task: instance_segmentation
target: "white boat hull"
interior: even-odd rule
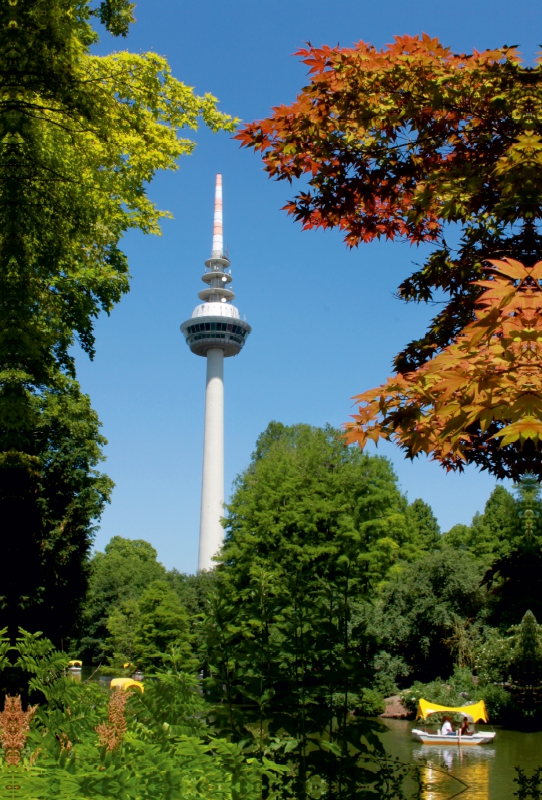
[[[444,735],[436,733],[429,733],[425,731],[413,728],[412,733],[413,739],[424,744],[434,744],[470,746],[484,744],[492,742],[495,737],[495,732],[485,731],[483,732],[479,731],[470,736],[459,736],[458,734],[448,735]]]

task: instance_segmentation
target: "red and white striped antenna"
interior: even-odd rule
[[[219,258],[223,256],[223,216],[222,193],[222,175],[218,173],[216,179],[214,209],[213,236],[211,257],[217,257]]]

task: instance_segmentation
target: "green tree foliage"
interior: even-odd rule
[[[110,665],[123,669],[127,664],[132,672],[136,664],[136,652],[138,648],[138,635],[140,627],[141,612],[137,600],[130,598],[113,607],[106,621],[106,625],[109,635],[102,645],[102,656],[108,653]]]
[[[416,499],[408,507],[406,511],[406,515],[411,527],[416,531],[418,541],[422,548],[429,551],[440,548],[441,542],[441,531],[436,518],[430,506],[421,499]]]
[[[456,525],[442,537],[443,546],[465,549],[489,563],[500,555],[506,554],[513,546],[512,542],[518,519],[518,513],[513,495],[501,485],[497,485],[486,503],[483,514],[476,513],[470,526]]]
[[[313,547],[315,556],[341,550],[336,538],[339,534],[352,543],[365,589],[374,587],[386,578],[392,565],[399,560],[412,560],[420,554],[423,544],[416,516],[407,514],[407,503],[397,487],[396,477],[387,458],[366,456],[356,448],[346,447],[338,431],[331,428],[318,429],[305,425],[286,426],[273,421],[258,439],[251,464],[236,482],[234,496],[229,507],[227,531],[228,553],[235,554],[237,569],[243,568],[246,575],[252,565],[266,565],[270,559],[286,566],[293,558],[303,558],[302,553]],[[244,548],[241,562],[234,548],[248,540],[252,544]]]
[[[166,570],[157,560],[157,551],[145,540],[131,540],[115,535],[106,546],[103,553],[97,551],[90,563],[89,586],[83,610],[83,635],[80,642],[74,643],[78,653],[88,660],[102,660],[106,649],[105,641],[108,635],[116,637],[114,649],[124,653],[124,648],[129,648],[129,626],[126,617],[139,616],[139,608],[134,612],[133,603],[137,604],[142,593],[153,581],[165,580]],[[116,623],[125,629],[125,634],[121,634]],[[114,633],[111,629],[108,620],[112,620]],[[124,636],[124,643],[121,647],[120,640]]]
[[[542,681],[542,641],[536,619],[533,613],[529,610],[525,614],[516,632],[514,646],[512,650],[509,666],[509,673],[513,683],[525,686],[539,685]]]
[[[532,612],[538,619],[542,619],[542,497],[539,483],[533,476],[525,476],[516,488],[512,535],[506,546],[492,564],[484,579],[491,589],[492,602],[490,620],[504,629],[511,625],[517,625],[528,611]]]
[[[198,662],[198,670],[205,669],[208,659],[204,621],[207,613],[209,598],[212,592],[216,578],[216,570],[209,570],[190,575],[181,573],[175,569],[167,571],[166,579],[186,610],[188,615],[190,634],[194,656]]]
[[[524,615],[520,623],[507,630],[504,635],[494,628],[486,628],[476,647],[475,666],[476,674],[485,694],[492,691],[497,687],[504,687],[505,691],[499,716],[503,722],[523,726],[527,723],[533,724],[539,728],[541,720],[540,705],[542,698],[542,626],[538,625],[534,614],[529,610]]]
[[[191,152],[195,143],[177,134],[183,128],[195,129],[201,119],[211,130],[233,130],[234,120],[218,112],[213,96],[201,97],[172,77],[166,60],[154,54],[132,55],[122,51],[106,57],[91,56],[89,47],[98,40],[89,19],[95,13],[112,34],[126,35],[133,5],[123,0],[105,0],[93,11],[87,0],[21,0],[2,4],[0,11],[0,199],[0,503],[3,519],[16,521],[16,533],[6,524],[1,544],[20,585],[7,584],[2,604],[2,619],[13,634],[22,622],[35,629],[42,625],[58,642],[68,631],[86,586],[85,558],[92,540],[92,521],[98,519],[112,483],[95,472],[103,442],[96,417],[76,383],[70,347],[76,340],[91,357],[94,351],[93,320],[103,311],[109,313],[129,287],[128,264],[118,242],[125,231],[132,228],[156,234],[163,215],[148,198],[145,189],[158,169],[175,169],[178,157]]]
[[[370,613],[369,631],[377,638],[380,651],[402,659],[409,669],[411,679],[429,681],[439,677],[445,678],[452,673],[457,654],[454,645],[468,621],[474,621],[484,607],[485,592],[480,587],[484,568],[468,553],[447,548],[427,554],[404,568],[398,577],[392,579]]]
[[[238,740],[249,736],[261,758],[268,747],[275,747],[275,758],[295,763],[295,793],[303,798],[320,784],[328,796],[355,796],[364,780],[363,759],[382,752],[376,734],[379,727],[358,715],[376,710],[366,655],[369,643],[361,605],[367,593],[387,578],[398,557],[412,558],[420,549],[406,517],[407,504],[397,488],[396,479],[386,458],[368,456],[345,446],[337,431],[300,425],[288,427],[273,422],[259,438],[249,468],[238,478],[228,511],[225,543],[217,570],[216,587],[206,621],[210,655],[208,690],[217,702],[213,709],[214,723]],[[277,739],[284,731],[289,739],[285,745]]]
[[[164,654],[174,649],[184,670],[188,671],[196,665],[192,657],[190,632],[187,612],[180,602],[179,598],[166,581],[153,581],[143,592],[138,602],[140,615],[136,641],[136,656],[138,664],[144,667],[150,667],[162,662]]]

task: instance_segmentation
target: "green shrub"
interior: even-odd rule
[[[398,693],[397,679],[401,677],[406,677],[410,672],[409,668],[404,659],[400,656],[394,656],[385,651],[380,651],[375,657],[373,663],[375,674],[373,683],[373,687],[384,697],[388,697]]]
[[[383,695],[374,689],[364,688],[358,696],[358,702],[356,706],[356,714],[362,716],[377,716],[385,711],[385,704]]]
[[[497,629],[487,628],[484,637],[477,645],[474,654],[474,668],[481,684],[505,683],[509,676],[509,667],[512,656],[513,642],[513,636],[503,637]]]
[[[507,711],[511,704],[511,698],[508,692],[501,686],[490,684],[480,686],[479,693],[479,699],[484,700],[489,716],[492,721],[498,721]]]

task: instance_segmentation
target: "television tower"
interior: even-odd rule
[[[197,295],[203,302],[195,308],[191,318],[181,325],[181,330],[191,351],[207,359],[204,436],[203,466],[198,571],[212,569],[214,565],[212,559],[222,546],[224,535],[221,519],[224,515],[224,405],[223,360],[240,352],[251,329],[247,322],[240,319],[239,310],[230,303],[235,296],[229,285],[232,280],[229,257],[224,252],[223,236],[222,177],[219,173],[216,177],[213,236],[211,257],[205,261],[205,271],[201,279],[208,286]]]

